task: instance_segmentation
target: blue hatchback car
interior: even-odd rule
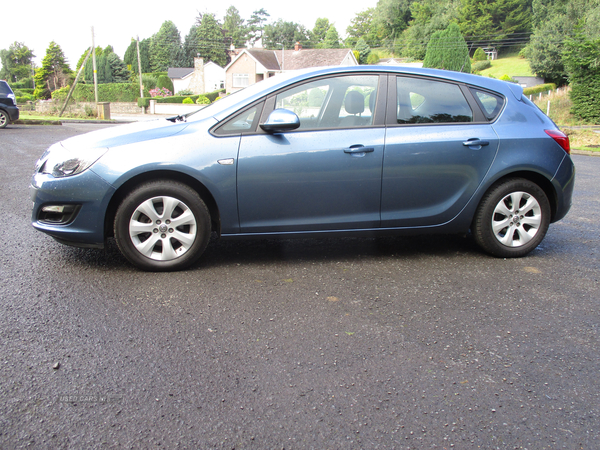
[[[472,75],[445,71],[396,67],[360,66],[315,69],[281,74],[248,87],[190,115],[114,127],[71,138],[50,147],[38,160],[31,184],[33,226],[62,243],[82,247],[100,247],[113,235],[124,256],[139,269],[154,271],[182,270],[200,258],[213,232],[221,238],[360,236],[382,234],[467,233],[470,229],[475,240],[487,253],[500,257],[520,257],[532,251],[543,239],[551,223],[562,219],[570,209],[575,172],[567,136],[524,95],[519,85]]]

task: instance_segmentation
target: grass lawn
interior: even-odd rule
[[[35,112],[27,111],[20,111],[19,120],[26,120],[45,121],[49,122],[58,121],[79,120],[99,120],[95,117],[70,116],[67,114],[63,115],[62,117],[58,117],[58,115],[43,115]]]
[[[491,61],[492,66],[488,69],[481,71],[480,74],[484,76],[488,76],[490,75],[496,78],[500,78],[504,75],[508,75],[512,77],[517,76],[534,76],[527,60],[516,56],[511,56]]]

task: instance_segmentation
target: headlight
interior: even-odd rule
[[[83,151],[79,151],[73,152],[66,149],[59,143],[50,147],[40,159],[36,165],[42,173],[50,174],[57,178],[70,176],[78,174],[86,170],[98,160],[102,156],[107,152],[108,148],[94,148]]]

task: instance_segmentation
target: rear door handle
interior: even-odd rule
[[[345,149],[344,150],[345,153],[353,154],[362,153],[374,152],[374,147],[366,147],[362,145],[354,145],[350,147]]]
[[[481,140],[477,138],[473,138],[463,142],[464,147],[465,146],[472,147],[480,147],[489,145],[489,141]]]

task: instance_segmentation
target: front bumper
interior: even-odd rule
[[[33,202],[32,219],[32,227],[53,237],[61,243],[82,247],[103,247],[105,238],[105,223],[106,209],[115,189],[91,170],[87,170],[82,173],[71,177],[59,178],[38,172],[33,175],[30,188],[30,197]]]

